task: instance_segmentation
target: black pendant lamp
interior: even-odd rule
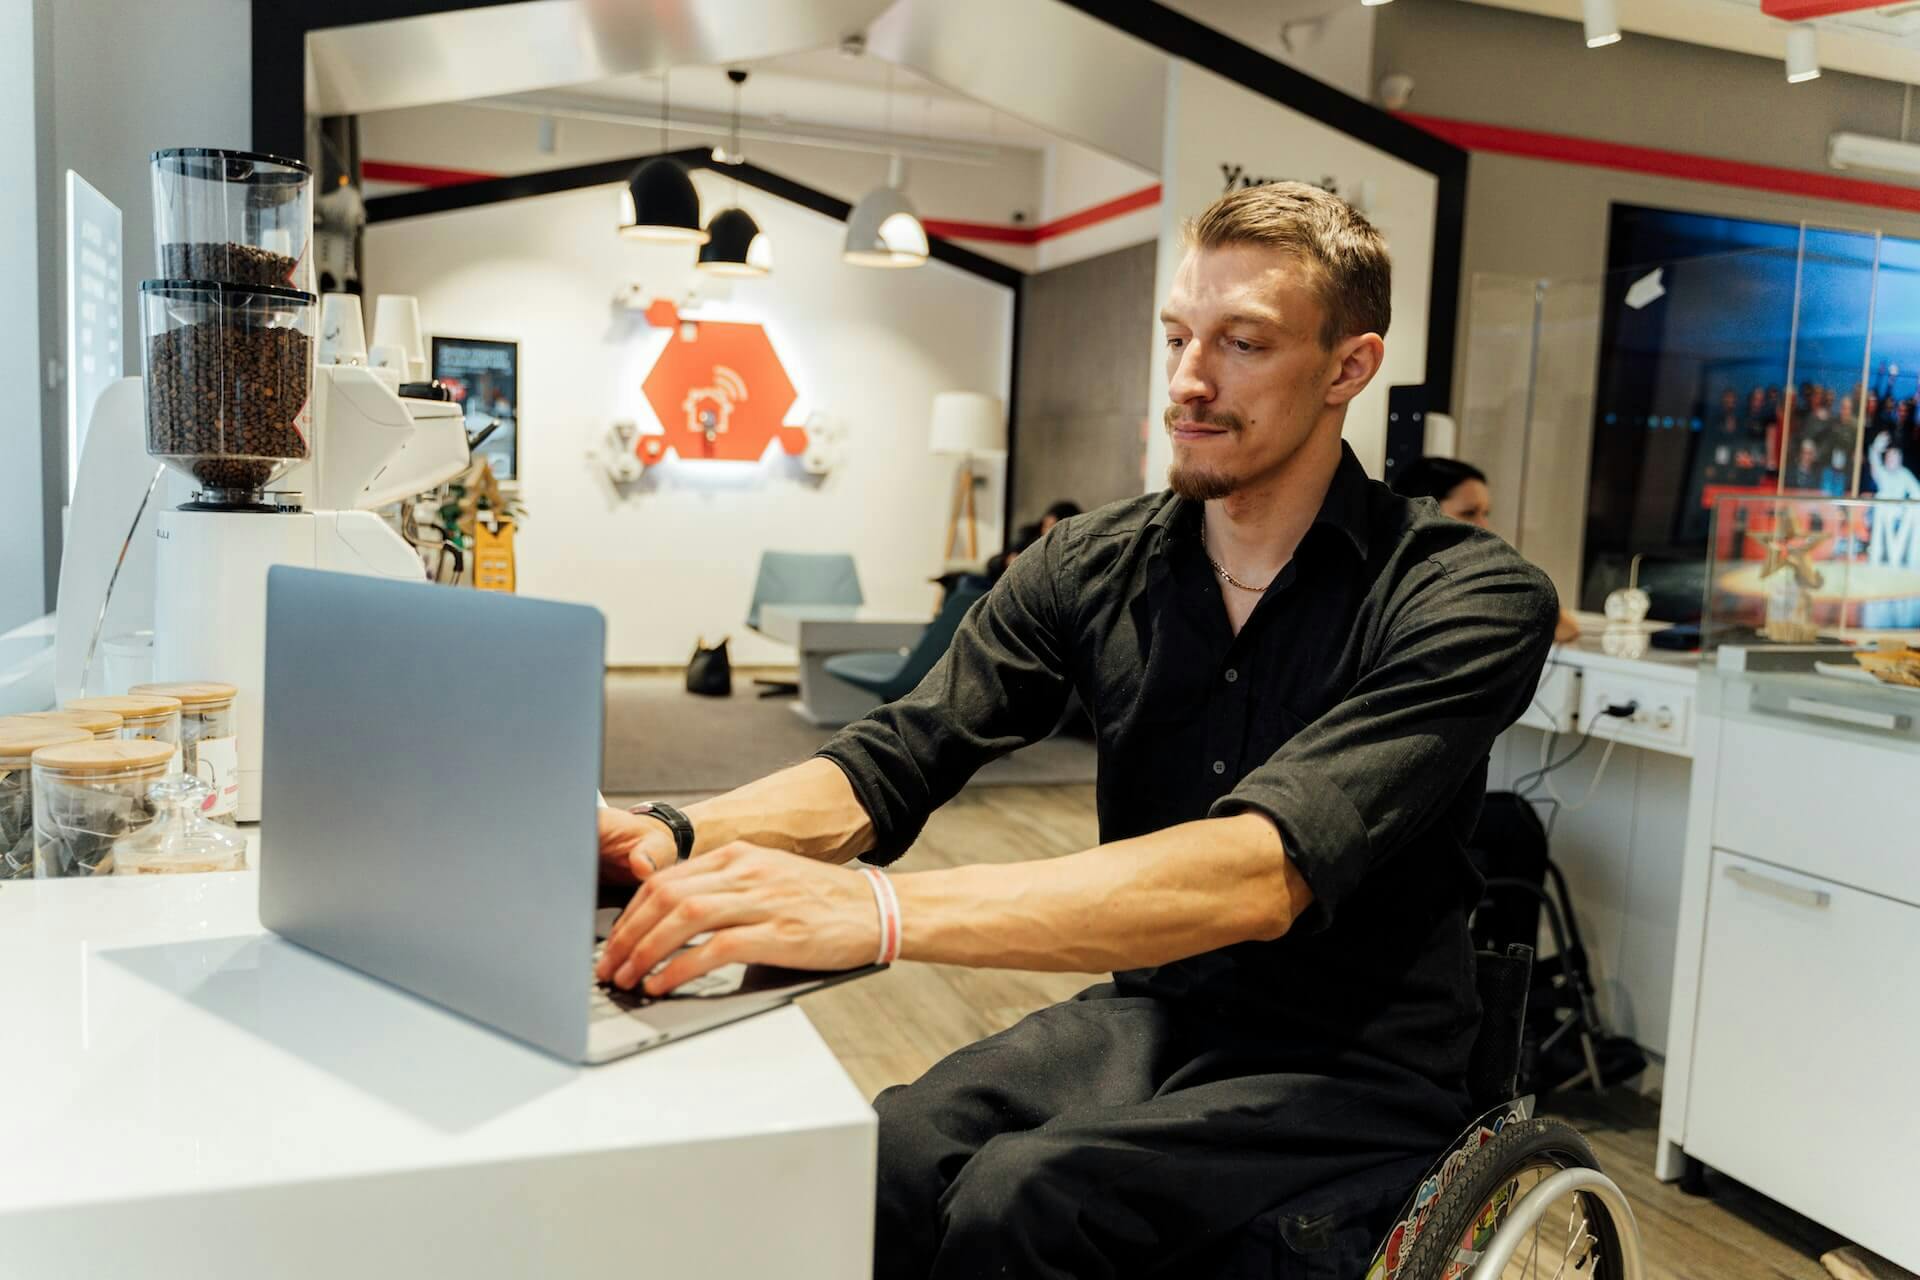
[[[756,277],[766,275],[771,268],[771,244],[752,216],[736,205],[718,212],[707,226],[709,239],[700,251],[696,267],[710,274],[731,277]],[[735,68],[726,73],[734,88],[731,147],[714,149],[714,160],[731,166],[745,163],[739,139],[740,91],[748,75],[747,71]]]
[[[663,154],[641,164],[628,180],[628,220],[618,229],[623,237],[650,242],[705,245],[709,234],[701,227],[698,195],[688,172],[678,162]],[[667,73],[663,71],[661,150],[666,153],[670,100],[667,87]]]

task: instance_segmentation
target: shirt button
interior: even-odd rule
[[[1221,775],[1225,773],[1227,767],[1225,762],[1217,759],[1212,766],[1213,772],[1217,775]]]
[[[1229,683],[1233,683],[1237,681],[1238,677],[1237,669],[1229,668],[1224,673],[1224,679]]]

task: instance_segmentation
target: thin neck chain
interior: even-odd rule
[[[1219,576],[1231,586],[1255,594],[1261,594],[1267,591],[1272,584],[1271,578],[1268,584],[1257,586],[1243,582],[1234,577],[1219,561],[1214,559],[1207,548],[1204,515],[1202,516],[1200,539],[1204,555]]]

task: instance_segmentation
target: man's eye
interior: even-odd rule
[[[1245,353],[1249,353],[1257,349],[1255,345],[1245,340],[1237,339],[1232,339],[1229,344],[1238,352]]]
[[[1168,347],[1176,349],[1181,345],[1184,340],[1178,336],[1168,335],[1165,340]]]

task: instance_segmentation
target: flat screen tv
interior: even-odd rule
[[[1906,462],[1920,469],[1920,241],[1853,231],[1721,217],[1618,204],[1611,211],[1580,594],[1582,608],[1598,611],[1609,591],[1626,584],[1632,559],[1641,556],[1640,583],[1653,597],[1653,617],[1690,622],[1700,617],[1712,507],[1718,497],[1760,493],[1866,496],[1910,483]]]

